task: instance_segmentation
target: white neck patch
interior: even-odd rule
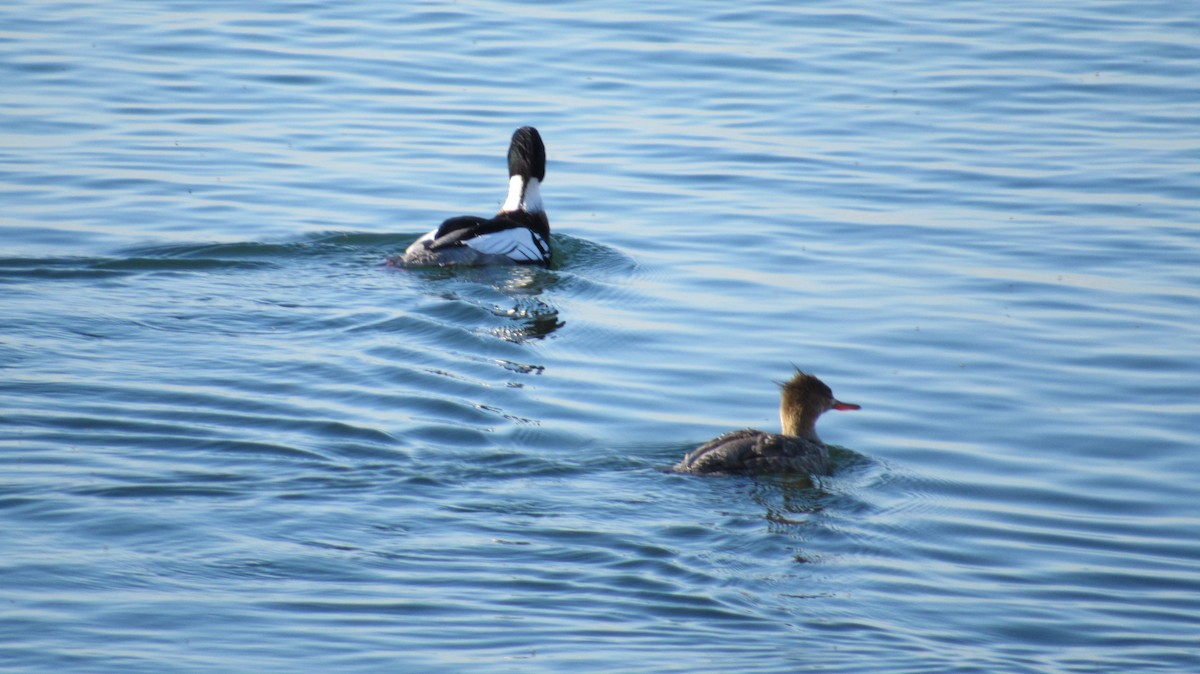
[[[508,195],[501,209],[502,212],[522,210],[530,212],[539,212],[544,210],[540,193],[540,181],[536,178],[530,178],[527,184],[521,175],[510,176]]]

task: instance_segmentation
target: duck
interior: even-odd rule
[[[467,215],[450,218],[409,245],[400,261],[407,265],[430,266],[531,264],[549,266],[552,260],[549,221],[544,209],[540,189],[545,178],[546,162],[545,146],[537,129],[531,126],[522,126],[513,132],[508,152],[509,181],[508,194],[499,212],[491,218]]]
[[[687,454],[672,470],[682,473],[699,474],[743,474],[806,473],[812,475],[827,475],[833,470],[828,450],[815,431],[815,425],[821,415],[830,410],[846,411],[862,409],[859,405],[837,400],[828,386],[814,375],[803,372],[797,368],[793,377],[781,386],[780,416],[783,434],[769,433],[753,429],[747,429],[726,433],[704,444]]]

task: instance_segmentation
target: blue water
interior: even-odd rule
[[[1200,29],[1200,4],[1175,2],[557,3],[13,2],[0,7],[0,670],[28,672],[564,672],[950,672],[1200,671]],[[494,213],[506,193],[504,154],[513,128],[538,126],[550,154],[544,194],[559,256],[553,269],[408,270],[383,262],[448,215]],[[701,478],[662,472],[698,443],[741,426],[776,430],[777,388],[794,364],[814,372],[861,412],[828,414],[819,426],[839,465],[831,478]]]

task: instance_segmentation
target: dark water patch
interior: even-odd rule
[[[132,257],[128,258],[74,258],[10,259],[0,260],[0,282],[18,282],[23,279],[35,280],[50,279],[101,279],[140,274],[180,272],[178,273],[199,273],[224,270],[253,270],[270,268],[274,266],[271,262],[250,260],[191,257],[180,259],[149,257]]]
[[[150,501],[161,499],[170,500],[185,498],[229,498],[240,494],[239,490],[224,489],[187,485],[137,485],[135,486],[105,487],[79,490],[79,494],[85,496],[95,496],[105,498],[127,498]]]
[[[232,243],[190,244],[148,247],[135,249],[126,252],[140,257],[167,260],[181,259],[264,258],[292,258],[322,251],[304,243],[278,243],[236,242]]]
[[[109,267],[102,261],[82,259],[22,258],[20,259],[0,259],[0,283],[17,283],[49,279],[102,279],[123,275],[123,270]]]
[[[194,258],[182,259],[132,258],[128,259],[97,262],[94,267],[99,270],[106,271],[111,270],[131,273],[182,272],[201,272],[226,269],[241,270],[263,269],[271,265],[267,263],[250,261]]]

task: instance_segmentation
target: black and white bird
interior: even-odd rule
[[[540,135],[534,127],[520,127],[513,133],[508,153],[509,175],[509,192],[500,212],[495,217],[461,216],[448,219],[438,227],[422,236],[407,248],[401,261],[409,265],[440,265],[536,264],[549,265],[552,259],[549,224],[540,195],[540,187],[545,178],[546,152]]]

